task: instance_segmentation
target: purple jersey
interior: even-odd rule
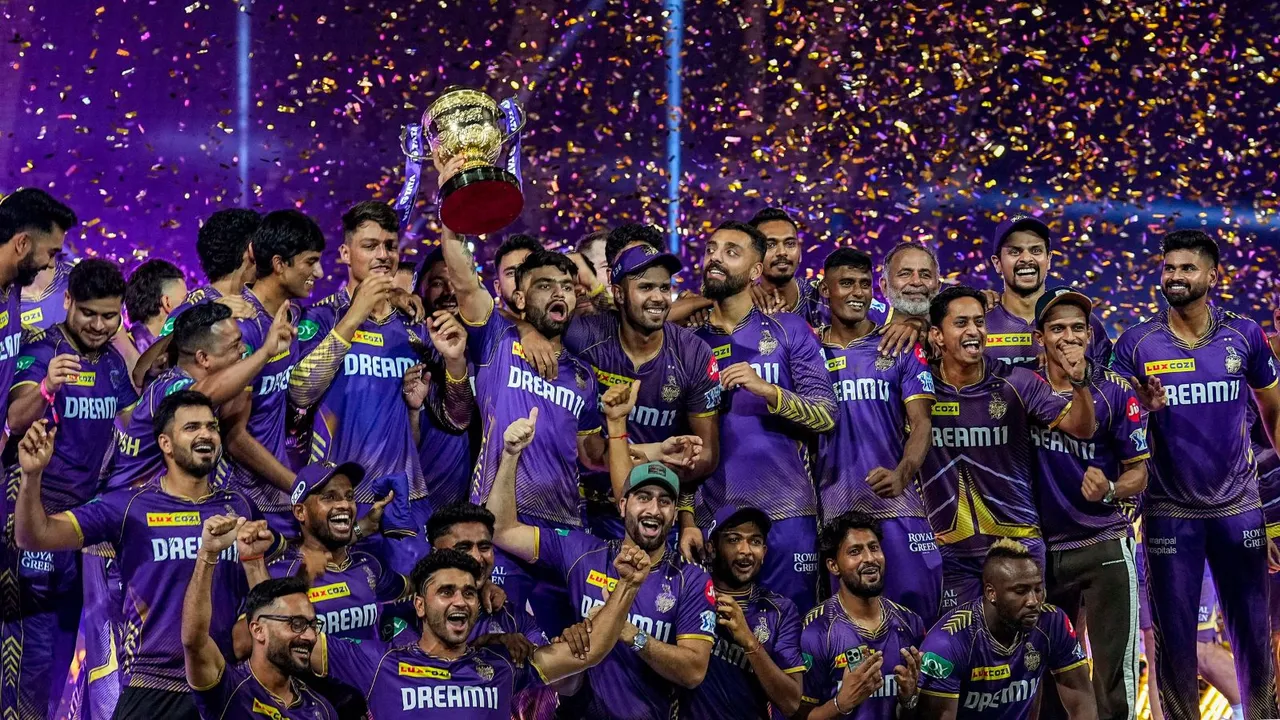
[[[812,328],[817,328],[830,323],[830,311],[828,303],[822,296],[819,288],[820,280],[813,278],[803,278],[797,277],[798,295],[796,305],[786,311],[804,318]]]
[[[129,331],[129,339],[138,353],[143,354],[161,338],[153,334],[147,326],[142,322],[131,324]]]
[[[288,348],[269,359],[251,385],[252,403],[246,431],[287,468],[292,464],[286,445],[286,428],[289,381],[291,373],[300,356],[299,341],[295,338]],[[244,492],[265,513],[284,513],[290,511],[292,504],[287,493],[261,478],[231,457],[227,455],[225,473],[230,486]],[[251,355],[267,340],[274,318],[262,305],[249,287],[242,290],[242,298],[256,311],[253,318],[236,321],[241,332],[245,356]]]
[[[238,492],[215,490],[197,502],[171,495],[162,489],[163,479],[156,479],[137,489],[124,489],[105,493],[66,513],[76,528],[84,546],[105,542],[112,546],[120,569],[124,598],[123,609],[124,625],[120,642],[120,666],[125,686],[180,692],[188,692],[180,634],[182,603],[198,557],[204,520],[215,515],[231,513],[257,520],[260,516],[247,498]],[[227,656],[231,654],[230,638],[236,615],[247,590],[235,545],[222,553],[213,581],[211,634]]]
[[[1162,516],[1189,518],[1211,518],[1235,515],[1260,506],[1255,461],[1250,448],[1250,428],[1246,422],[1251,388],[1263,389],[1277,385],[1276,360],[1260,327],[1253,321],[1212,306],[1208,332],[1193,346],[1188,346],[1174,335],[1167,323],[1167,311],[1126,330],[1116,345],[1115,371],[1123,377],[1136,377],[1141,383],[1158,376],[1164,388],[1168,406],[1149,416],[1152,454],[1150,483],[1144,499],[1144,512]]]
[[[349,550],[347,560],[342,566],[328,565],[322,575],[314,581],[308,595],[317,615],[323,622],[323,631],[333,637],[372,641],[378,639],[381,604],[397,600],[406,594],[407,580],[401,575],[384,567],[383,563],[366,551]],[[302,552],[296,547],[291,547],[266,567],[273,578],[296,576],[302,571]]]
[[[264,687],[255,677],[247,661],[224,667],[217,682],[209,688],[193,688],[194,700],[201,717],[207,720],[231,720],[237,718],[261,718],[273,720],[336,720],[339,716],[329,701],[298,679],[290,678],[290,685],[295,702],[285,703]]]
[[[656,356],[637,368],[623,349],[619,335],[619,317],[613,312],[575,318],[564,335],[565,348],[589,362],[595,374],[601,395],[613,386],[639,380],[641,384],[635,407],[628,416],[627,431],[632,443],[657,443],[674,436],[690,434],[689,417],[715,417],[721,394],[718,365],[707,344],[691,330],[666,322],[662,347]],[[583,478],[592,507],[609,508],[612,516],[617,515],[608,473],[594,473]]]
[[[933,442],[921,469],[921,485],[928,518],[944,557],[981,557],[997,537],[1028,538],[1039,537],[1038,517],[1032,490],[1034,453],[1029,430],[1033,420],[1053,430],[1070,409],[1070,401],[1054,394],[1050,385],[1032,371],[987,359],[981,381],[958,389],[945,382],[935,368],[935,403],[932,409]]]
[[[20,313],[21,323],[24,327],[42,330],[46,330],[66,319],[65,296],[70,272],[75,264],[64,261],[57,261],[54,266],[54,274],[48,286],[36,297],[22,297],[20,303]]]
[[[397,309],[382,320],[366,319],[355,333],[339,368],[318,405],[312,428],[310,462],[358,462],[366,469],[366,478],[356,490],[356,502],[371,503],[376,500],[371,488],[374,481],[386,476],[403,475],[409,479],[410,501],[425,498],[427,493],[412,430],[408,408],[402,395],[403,377],[408,369],[421,362],[429,346],[423,326],[414,324]],[[301,356],[305,356],[320,345],[347,312],[351,302],[350,293],[344,288],[305,311],[298,328]]]
[[[366,699],[371,720],[428,717],[444,720],[509,720],[512,716],[512,698],[520,690],[545,683],[533,662],[518,667],[503,646],[470,647],[459,659],[451,660],[430,655],[414,643],[387,648],[377,643],[360,643],[323,637],[315,650],[325,654],[320,676],[329,677],[359,690]]]
[[[551,382],[540,377],[525,358],[516,327],[495,308],[483,323],[469,326],[468,350],[477,372],[475,389],[481,417],[483,437],[471,488],[471,502],[485,504],[493,485],[503,448],[503,433],[515,419],[527,417],[532,407],[539,407],[538,430],[531,445],[522,453],[517,467],[516,498],[519,513],[551,523],[577,527],[582,525],[578,471],[578,436],[597,434],[602,425],[597,396],[597,382],[588,363],[569,351],[560,352],[557,378]]]
[[[1021,720],[1031,717],[1040,684],[1048,674],[1056,675],[1078,668],[1088,668],[1088,660],[1065,613],[1055,606],[1045,604],[1036,626],[1028,633],[1020,633],[1008,648],[1001,647],[986,629],[981,599],[960,606],[939,621],[928,634],[923,644],[920,682],[921,692],[928,695],[959,700],[958,720]]]
[[[924,507],[915,481],[897,498],[883,498],[872,491],[866,481],[869,472],[876,468],[895,469],[903,456],[907,427],[906,404],[918,399],[933,401],[933,377],[921,347],[894,358],[880,354],[877,348],[882,336],[882,327],[850,343],[846,348],[824,342],[823,352],[837,404],[836,427],[820,438],[818,488],[824,515],[828,519],[853,510],[874,518],[925,517]]]
[[[650,572],[636,596],[627,620],[654,639],[674,646],[680,639],[694,639],[714,643],[717,626],[713,586],[709,577],[701,568],[684,562],[677,553],[668,550]],[[669,717],[676,702],[675,687],[655,672],[630,648],[617,644],[600,664],[586,671],[590,693],[586,715],[621,720]],[[593,609],[605,603],[604,592],[616,587],[617,580],[611,574],[621,541],[606,542],[582,532],[561,529],[551,530],[539,528],[537,563],[555,571],[564,577],[572,603],[582,618],[588,617]]]
[[[1036,448],[1037,481],[1035,487],[1042,532],[1050,551],[1077,549],[1100,542],[1128,538],[1135,504],[1127,499],[1110,505],[1085,499],[1081,490],[1082,479],[1088,467],[1097,467],[1112,482],[1118,479],[1125,464],[1143,461],[1149,457],[1146,418],[1131,387],[1125,379],[1108,371],[1102,370],[1094,373],[1090,387],[1095,409],[1096,423],[1094,436],[1087,440],[1079,440],[1063,432],[1038,425],[1031,427],[1031,438]],[[1070,392],[1061,392],[1060,396],[1069,400]]]
[[[475,421],[462,433],[443,426],[425,406],[420,415],[420,440],[418,444],[419,457],[428,495],[434,508],[468,500],[470,476],[475,463],[474,450],[480,422]]]
[[[22,326],[18,319],[20,300],[19,288],[12,286],[0,290],[0,387],[11,387],[16,374],[22,340]],[[0,398],[0,411],[4,411],[7,418],[8,393],[3,393],[3,398]]]
[[[774,520],[816,515],[816,496],[808,464],[808,448],[816,433],[832,429],[835,400],[817,339],[802,318],[787,312],[769,316],[753,308],[729,336],[708,323],[696,331],[708,343],[722,370],[739,362],[749,362],[761,379],[780,388],[777,399],[769,401],[740,388],[725,394],[721,402],[720,464],[699,490],[697,512],[699,526],[706,527],[719,509],[728,505],[760,507]],[[776,412],[769,410],[777,402]]]
[[[107,490],[120,489],[146,482],[164,472],[163,456],[154,437],[153,422],[154,414],[165,397],[195,385],[195,380],[179,366],[164,372],[144,388],[139,399],[116,418],[114,425],[115,446],[105,462],[104,478]]]
[[[191,307],[204,302],[214,301],[222,297],[222,293],[211,285],[205,285],[190,291],[182,303],[172,310],[162,328],[160,334],[161,338],[166,337],[172,333],[177,317]]]
[[[132,404],[137,398],[125,361],[109,343],[93,358],[79,356],[81,371],[65,383],[44,416],[59,431],[51,461],[43,474],[42,499],[47,514],[57,513],[87,502],[99,490],[99,476],[105,457],[112,447],[113,424],[118,410]],[[18,359],[13,388],[26,385],[37,386],[47,377],[49,362],[59,354],[79,354],[66,336],[60,324],[45,331],[28,331],[23,340],[22,354]]]
[[[698,687],[685,693],[679,704],[679,717],[688,720],[710,720],[724,718],[767,720],[770,716],[768,698],[756,677],[743,647],[735,643],[727,631],[718,629],[706,677]],[[803,672],[806,668],[801,653],[801,629],[799,616],[793,602],[756,584],[749,593],[737,598],[743,609],[744,616],[761,646],[777,666],[788,674]]]
[[[987,356],[998,359],[1005,363],[1033,370],[1039,369],[1039,358],[1042,348],[1034,339],[1035,324],[1007,311],[1001,303],[987,311],[986,318],[987,344],[985,350]],[[1112,345],[1105,328],[1095,314],[1091,313],[1089,319],[1092,336],[1086,355],[1096,369],[1110,365]]]
[[[873,650],[883,653],[883,686],[859,706],[850,714],[858,720],[891,720],[897,716],[898,690],[893,667],[900,663],[900,650],[921,646],[925,636],[924,622],[912,611],[885,598],[881,598],[882,618],[879,628],[873,632],[855,625],[835,594],[806,615],[801,644],[806,668],[804,679],[803,702],[817,706],[830,701],[840,690],[846,669],[857,668]]]

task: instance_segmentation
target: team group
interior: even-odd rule
[[[0,381],[6,381],[6,540],[0,572],[0,708],[8,718],[59,718],[79,635],[85,649],[69,700],[72,718],[836,718],[1134,718],[1143,652],[1151,664],[1152,714],[1199,718],[1198,674],[1221,689],[1239,718],[1276,716],[1272,628],[1280,635],[1280,591],[1270,592],[1269,570],[1278,569],[1280,471],[1272,441],[1280,431],[1276,354],[1259,324],[1208,302],[1220,280],[1217,242],[1199,229],[1165,234],[1158,281],[1167,309],[1127,328],[1113,345],[1084,291],[1046,286],[1055,239],[1040,219],[1016,215],[997,226],[988,246],[1001,291],[942,285],[945,270],[929,246],[904,242],[877,259],[848,246],[831,252],[817,281],[800,278],[800,227],[783,210],[764,209],[748,222],[724,221],[703,241],[701,293],[673,294],[673,277],[685,269],[655,227],[630,224],[585,237],[574,253],[549,252],[532,236],[512,235],[497,249],[486,284],[465,240],[444,228],[439,246],[418,264],[400,257],[398,216],[384,203],[361,202],[344,215],[339,257],[347,282],[329,298],[309,301],[326,245],[323,231],[301,211],[219,210],[200,227],[196,248],[208,283],[189,292],[180,269],[161,259],[145,261],[126,279],[113,261],[58,259],[76,214],[47,193],[27,188],[0,200]],[[1219,606],[1230,651],[1216,638]]]

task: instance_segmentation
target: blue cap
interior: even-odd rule
[[[637,244],[623,249],[615,258],[611,268],[612,279],[616,281],[627,275],[640,272],[658,263],[673,275],[683,270],[683,264],[675,255],[661,251],[648,244]]]
[[[1016,214],[999,223],[992,237],[992,254],[997,256],[1009,235],[1016,231],[1023,230],[1030,230],[1044,238],[1047,247],[1050,242],[1050,232],[1048,226],[1038,218],[1023,214]]]
[[[303,503],[308,496],[319,489],[334,477],[341,474],[349,479],[353,487],[357,485],[364,479],[365,470],[359,463],[349,462],[339,465],[329,462],[308,464],[298,472],[293,483],[290,494],[291,504],[297,505]]]

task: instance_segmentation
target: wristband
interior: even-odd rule
[[[463,383],[467,382],[469,378],[466,373],[462,378],[454,378],[449,372],[446,367],[445,372],[446,381],[449,383],[455,383],[453,384]]]
[[[609,438],[611,440],[626,440],[629,438],[629,434],[624,432],[616,435],[610,435]]]
[[[263,559],[264,555],[262,554],[251,556],[245,556],[240,558],[241,562],[251,562]]]
[[[198,559],[208,565],[212,566],[216,566],[219,561],[216,555],[213,561],[211,561],[205,558],[206,553],[201,552],[197,554]]]
[[[678,498],[677,503],[677,512],[687,512],[691,514],[694,514],[695,497],[694,493],[681,493]]]
[[[838,698],[838,694],[832,698],[832,702],[836,711],[839,715],[844,716],[848,715],[853,712],[853,707],[848,711],[842,710],[839,705]]]
[[[41,380],[39,387],[40,394],[50,407],[53,418],[55,424],[59,422],[58,414],[56,408],[56,396],[53,392],[49,390],[46,384],[47,378]]]

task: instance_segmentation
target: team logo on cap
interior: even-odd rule
[[[658,250],[652,246],[647,244],[643,244],[645,245],[640,246],[645,256],[648,257],[655,256],[659,254]]]
[[[1243,358],[1236,350],[1233,346],[1228,346],[1225,361],[1226,372],[1231,375],[1236,375],[1241,372],[1243,365]]]
[[[766,329],[761,332],[761,337],[758,344],[758,352],[762,355],[769,355],[776,351],[779,345],[777,339]]]
[[[291,504],[299,504],[306,494],[308,487],[307,483],[303,481],[294,489],[291,495]]]
[[[992,419],[996,420],[1000,420],[1006,415],[1008,408],[1007,402],[1001,397],[997,396],[991,398],[989,405],[989,412]]]

